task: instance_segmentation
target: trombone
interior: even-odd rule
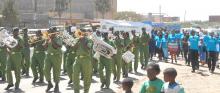
[[[43,38],[39,40],[39,39],[40,38],[35,35],[31,36],[28,41],[29,44],[31,45],[42,41],[46,40],[46,41],[50,39],[50,36],[55,34],[56,35],[60,34],[62,32],[47,33],[49,32],[43,32],[42,35],[43,33],[42,37]]]

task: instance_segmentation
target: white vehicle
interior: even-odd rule
[[[65,30],[65,26],[61,25],[57,26],[53,26],[51,27],[56,27],[57,29],[57,31],[64,31]]]
[[[41,32],[45,32],[49,30],[50,29],[28,29],[28,35],[30,36],[35,35],[38,30],[41,30]],[[19,32],[24,33],[22,31]]]

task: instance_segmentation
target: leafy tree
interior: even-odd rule
[[[6,26],[12,27],[18,24],[19,23],[18,14],[14,7],[14,1],[12,0],[7,0],[4,5],[3,12],[2,10],[3,20],[3,24]]]
[[[123,11],[125,12],[119,12],[115,15],[114,19],[117,20],[121,20],[134,21],[143,21],[147,19],[143,16],[143,15],[135,13],[136,12]]]
[[[100,13],[101,14],[103,19],[105,18],[105,14],[111,10],[111,7],[110,0],[96,0],[95,3],[96,7],[96,11]]]

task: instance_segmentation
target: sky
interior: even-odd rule
[[[146,15],[150,12],[155,13],[159,13],[160,5],[161,7],[161,11],[162,13],[166,13],[167,16],[179,16],[182,22],[184,20],[184,16],[186,13],[185,19],[186,21],[199,20],[205,21],[208,20],[210,14],[211,15],[220,15],[220,0],[118,0],[118,4],[117,9],[119,11],[132,11],[137,12],[137,13]]]

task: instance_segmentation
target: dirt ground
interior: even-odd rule
[[[217,68],[214,74],[210,74],[208,71],[207,65],[203,66],[205,67],[200,67],[200,70],[195,73],[191,73],[191,67],[187,66],[185,66],[183,61],[180,59],[177,64],[173,64],[161,62],[159,62],[162,72],[165,68],[169,67],[173,67],[177,69],[178,73],[176,80],[185,88],[185,92],[188,93],[220,93],[220,70],[218,69]],[[22,77],[20,86],[21,90],[15,91],[13,87],[10,91],[5,91],[4,89],[7,85],[8,84],[4,82],[0,82],[0,93],[45,93],[45,90],[47,86],[45,82],[45,84],[40,84],[32,85],[31,83],[33,78],[31,73],[31,77]],[[112,82],[110,86],[111,89],[100,89],[100,84],[101,86],[100,80],[98,76],[93,76],[92,85],[91,83],[90,93],[123,93],[123,91],[121,88],[121,84],[119,83],[116,84]],[[148,80],[146,76],[146,71],[144,71],[140,69],[138,69],[139,74],[129,74],[129,77],[133,79],[135,83],[132,89],[134,93],[138,93],[140,88],[144,81]],[[61,75],[60,88],[61,93],[74,93],[72,87],[67,84],[69,79],[68,79],[67,75]],[[163,75],[161,71],[158,77],[163,80]],[[81,93],[83,93],[83,83],[81,80]],[[53,93],[53,89],[49,92]],[[112,80],[113,82],[113,76],[111,76]],[[123,79],[124,78],[120,79],[123,80]]]

